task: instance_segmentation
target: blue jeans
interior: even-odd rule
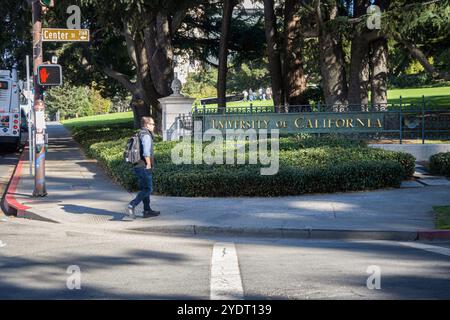
[[[135,207],[142,201],[144,206],[144,210],[150,210],[150,195],[152,191],[152,171],[143,167],[134,168],[135,173],[138,179],[140,190],[135,199],[133,199],[129,204]]]

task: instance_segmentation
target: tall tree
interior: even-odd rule
[[[280,52],[278,44],[278,35],[276,23],[276,18],[274,8],[274,0],[264,0],[265,33],[266,37],[267,47],[269,63],[269,67],[271,78],[274,105],[278,107],[284,105],[284,92],[283,88],[281,60]]]
[[[219,53],[219,64],[218,71],[217,88],[218,104],[219,108],[226,108],[226,84],[228,68],[228,44],[229,40],[232,17],[233,13],[233,9],[239,1],[236,0],[223,0],[223,14],[221,26],[221,31]]]
[[[84,0],[85,5],[93,6],[95,15],[89,23],[97,28],[91,31],[94,36],[93,45],[85,46],[84,53],[87,62],[103,71],[107,76],[113,78],[132,94],[132,103],[136,125],[138,125],[140,117],[151,114],[156,121],[158,131],[161,127],[161,109],[158,99],[171,94],[171,84],[174,75],[173,68],[174,49],[172,44],[174,36],[189,9],[195,5],[195,1],[174,1],[168,2],[155,0],[150,1],[123,0],[115,2],[111,2],[104,0]],[[122,72],[119,65],[112,65],[110,57],[99,56],[104,40],[112,32],[124,38],[128,55],[134,75]]]
[[[387,98],[388,65],[388,50],[387,37],[381,36],[370,43],[370,47],[371,51],[370,56],[370,72],[371,76],[370,80],[371,86],[371,104],[377,106],[381,110],[386,110]],[[388,10],[390,0],[377,0],[374,4],[378,6],[382,12]]]
[[[292,105],[299,105],[309,103],[305,99],[303,94],[306,88],[306,78],[303,67],[302,44],[301,28],[300,5],[300,1],[296,0],[285,0],[284,19],[284,47],[285,51],[284,58],[284,84],[287,104]]]
[[[351,41],[351,55],[349,75],[349,79],[348,102],[352,110],[357,110],[362,105],[368,105],[369,73],[369,44],[366,37],[368,31],[365,24],[354,24],[352,30],[353,35]],[[353,8],[353,18],[360,18],[366,14],[366,9],[369,4],[369,0],[355,0]]]
[[[341,111],[345,110],[347,103],[347,96],[348,90],[346,78],[345,65],[341,36],[337,19],[338,17],[338,6],[336,1],[330,0],[326,1],[326,5],[322,6],[322,1],[317,0],[315,6],[317,23],[319,31],[320,65],[322,80],[323,91],[326,104],[334,111]]]

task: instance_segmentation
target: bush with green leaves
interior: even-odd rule
[[[430,169],[431,173],[439,175],[450,176],[450,152],[445,152],[447,153],[439,153],[431,156],[430,159]]]
[[[237,164],[232,165],[222,164],[206,165],[185,164],[177,165],[171,162],[171,152],[177,142],[161,142],[159,136],[156,140],[155,149],[154,192],[162,195],[183,196],[275,196],[330,192],[366,190],[390,187],[399,187],[402,180],[411,177],[414,171],[414,158],[409,154],[370,148],[361,140],[346,139],[332,136],[317,138],[299,135],[281,138],[279,142],[280,150],[279,156],[280,170],[275,176],[265,176],[260,174],[261,165]],[[138,187],[137,180],[130,165],[126,164],[122,158],[127,139],[135,132],[131,125],[118,124],[101,126],[73,126],[71,129],[74,136],[85,148],[89,156],[98,159],[113,179],[130,191],[135,191]],[[249,158],[248,142],[246,142],[246,157]]]
[[[60,87],[55,87],[47,91],[45,97],[47,111],[52,118],[59,110],[61,119],[75,118],[97,114],[101,114],[108,113],[111,107],[111,102],[109,99],[103,98],[98,90],[94,88],[79,86],[73,86],[66,84]]]

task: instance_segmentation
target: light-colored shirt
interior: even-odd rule
[[[144,134],[146,135],[142,135],[143,154],[144,157],[153,157],[153,143],[151,135],[150,135]]]

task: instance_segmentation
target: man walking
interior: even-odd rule
[[[143,218],[158,216],[161,212],[155,211],[150,208],[150,195],[152,191],[152,171],[154,167],[153,141],[153,137],[155,125],[154,119],[150,117],[142,117],[141,122],[141,129],[139,133],[141,144],[141,160],[133,168],[138,179],[140,190],[135,199],[132,200],[128,205],[126,211],[129,216],[134,219],[135,217],[135,208],[142,200],[144,207]]]

